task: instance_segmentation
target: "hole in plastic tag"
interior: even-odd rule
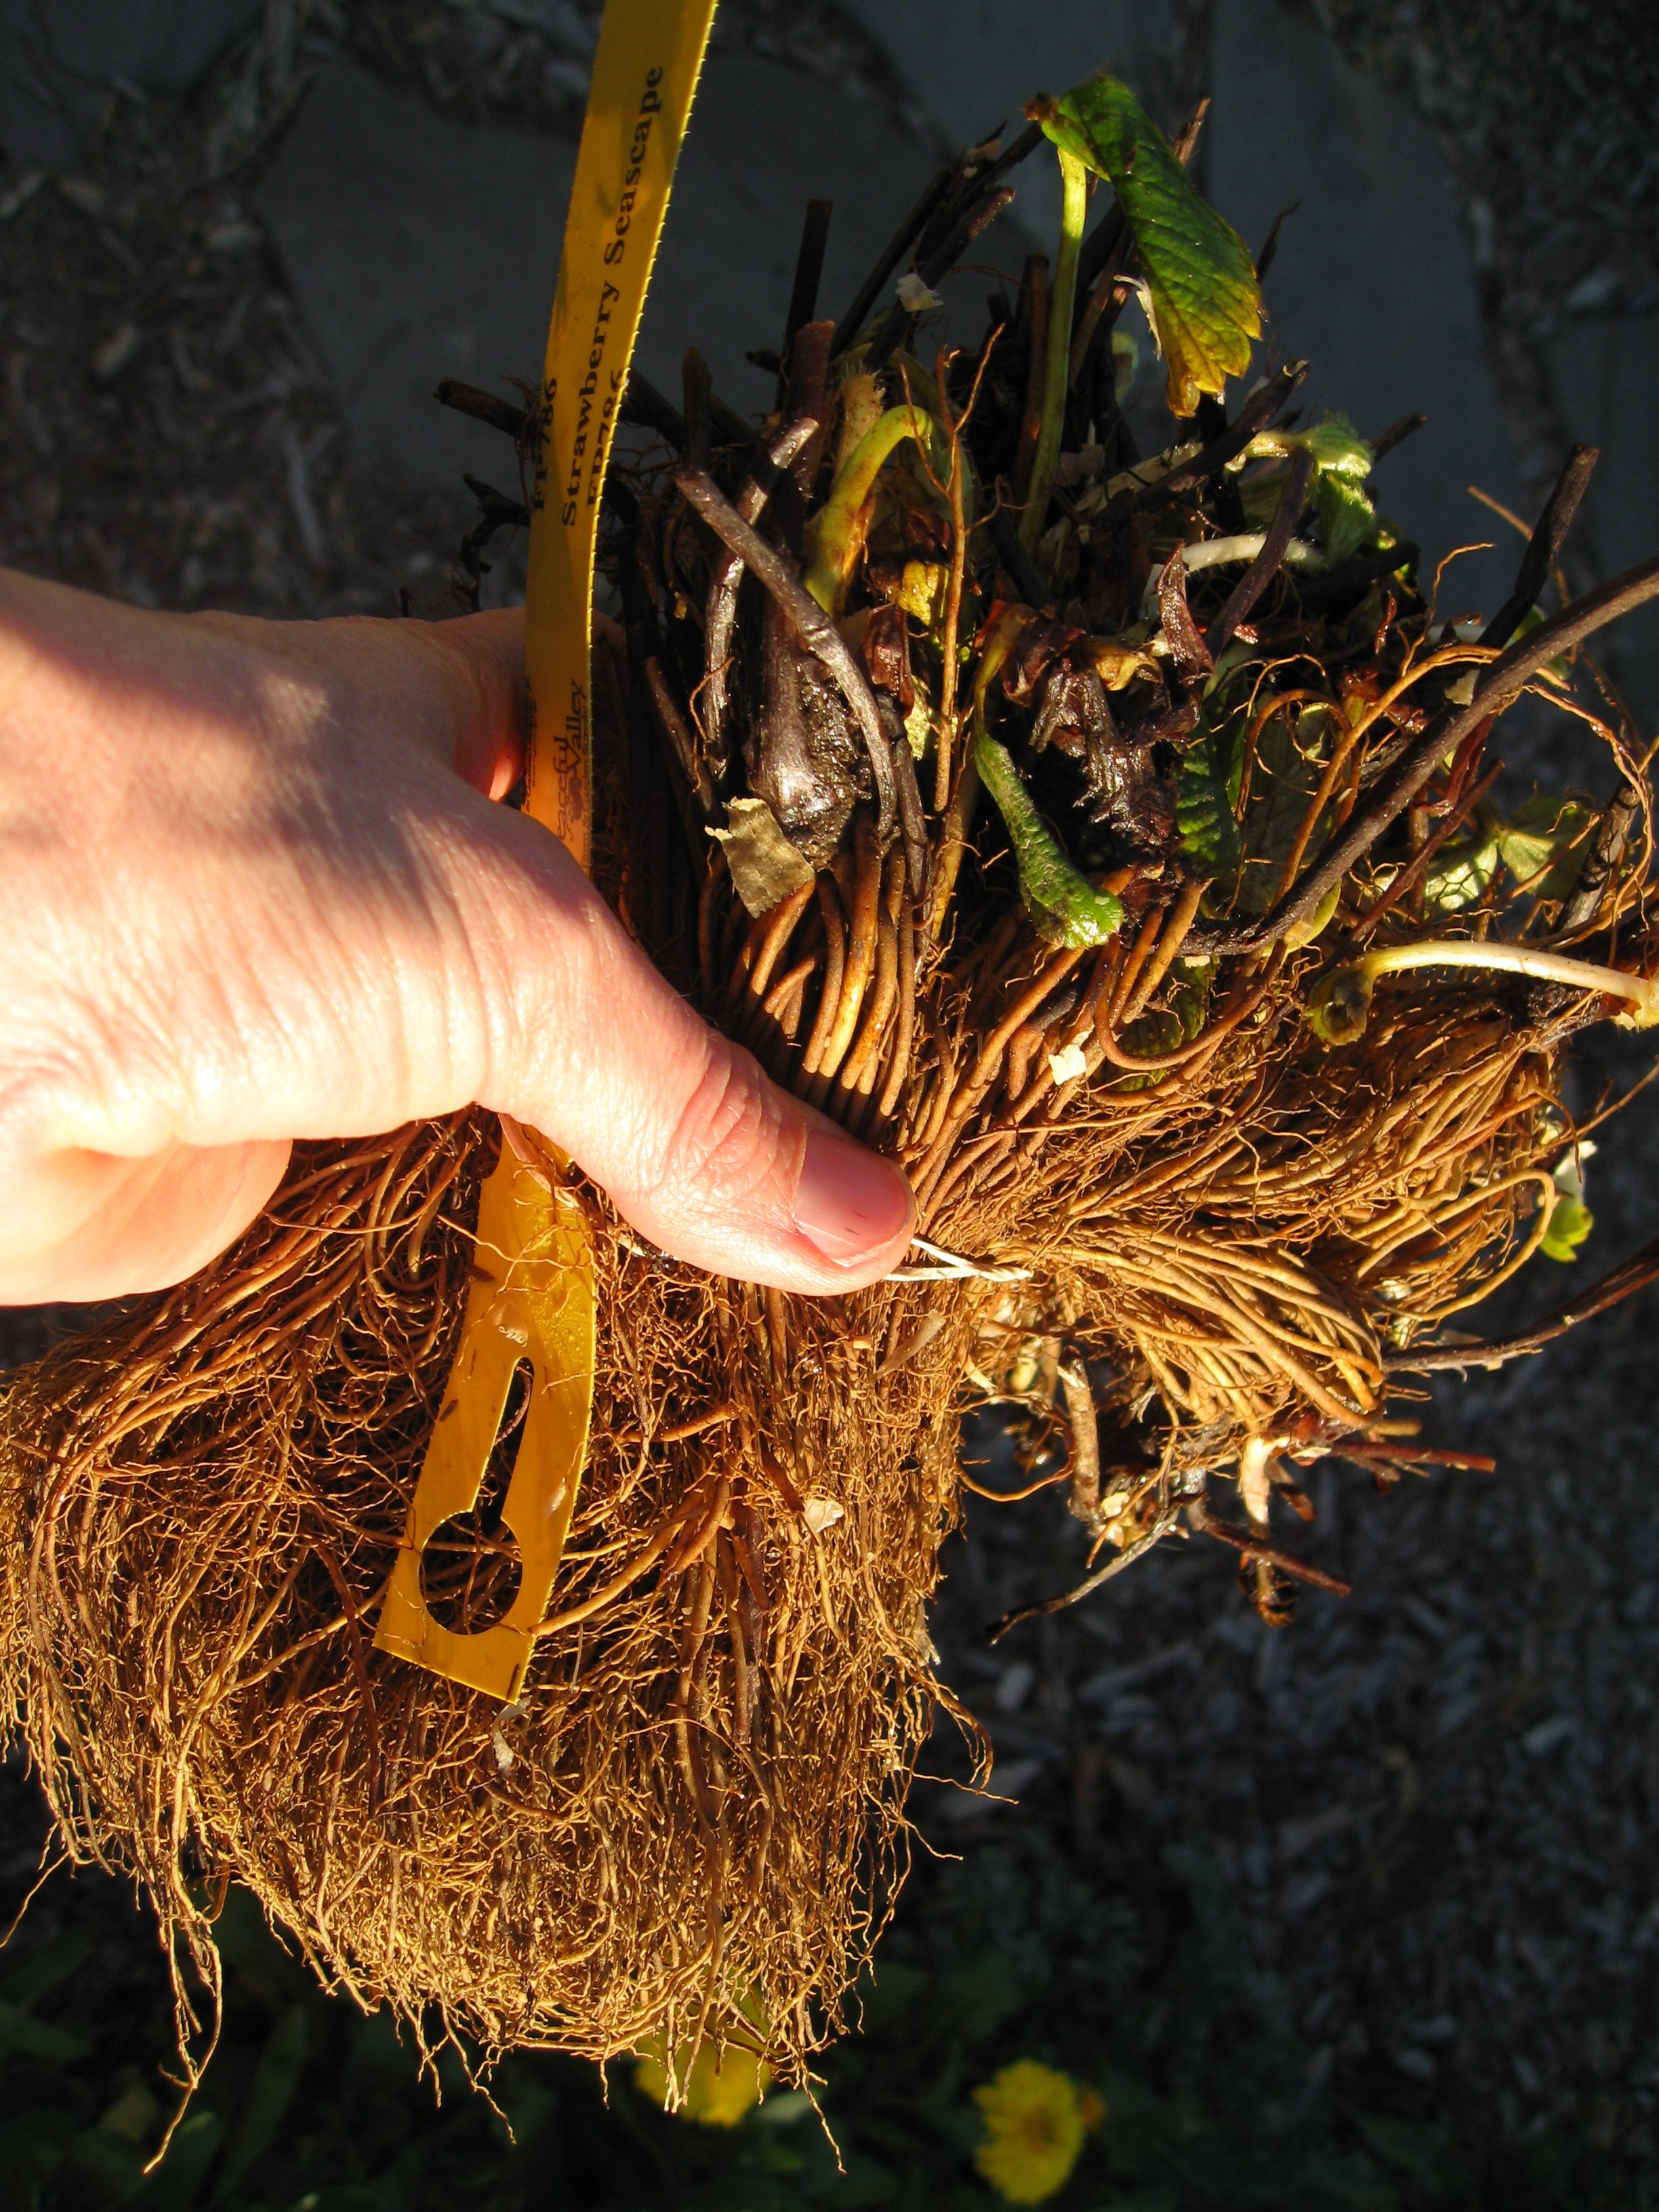
[[[471,1510],[444,1522],[428,1540],[421,1555],[422,1589],[428,1612],[442,1625],[462,1634],[477,1634],[507,1616],[520,1586],[522,1562],[517,1540],[501,1518],[524,1430],[524,1422],[534,1382],[534,1368],[527,1357],[520,1359],[513,1376],[501,1423],[478,1496]]]

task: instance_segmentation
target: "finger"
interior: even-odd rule
[[[492,799],[502,799],[524,772],[524,609],[520,607],[478,613],[432,626],[443,647],[459,657],[466,672],[458,685],[458,708],[452,757],[454,768],[463,779]]]
[[[319,623],[276,624],[216,614],[190,617],[192,624],[247,641],[264,653],[286,656],[307,675],[327,672],[341,687],[339,705],[354,723],[393,731],[492,799],[503,799],[524,770],[524,610],[520,608],[485,611],[440,622],[347,617]]]
[[[0,1305],[96,1302],[159,1290],[185,1280],[209,1263],[248,1227],[267,1206],[285,1173],[291,1148],[284,1140],[212,1147],[175,1146],[151,1158],[135,1159],[84,1151],[56,1153],[38,1166],[33,1206],[47,1233],[33,1245],[16,1216],[0,1259]]]
[[[447,625],[349,622],[313,627],[145,617],[100,608],[100,653],[75,646],[88,607],[75,595],[20,585],[35,606],[28,670],[42,750],[60,724],[78,731],[87,792],[73,824],[25,796],[0,883],[0,939],[10,911],[23,918],[0,999],[16,1043],[0,1103],[0,1157],[15,1157],[17,1187],[52,1203],[4,1248],[26,1255],[76,1242],[71,1297],[165,1280],[236,1232],[275,1179],[281,1149],[266,1151],[263,1190],[242,1147],[379,1133],[480,1101],[543,1129],[596,1176],[643,1235],[707,1268],[801,1291],[845,1291],[884,1273],[906,1244],[911,1203],[903,1178],[774,1088],[750,1058],[713,1034],[635,946],[555,837],[460,781],[453,761],[484,764],[517,730],[521,687],[518,617],[490,615]],[[97,1182],[99,1156],[171,1164],[110,1185],[127,1210],[106,1259],[96,1257],[83,1190],[56,1190],[57,1170]]]
[[[642,1234],[672,1255],[711,1271],[797,1291],[843,1293],[885,1275],[902,1256],[911,1237],[914,1201],[902,1172],[773,1084],[749,1054],[712,1030],[652,967],[558,848],[563,925],[518,940],[546,950],[539,975],[533,951],[515,978],[514,996],[521,1010],[517,1054],[482,1100],[527,1121],[570,1152]]]
[[[477,1101],[539,1128],[596,1178],[635,1229],[668,1253],[708,1270],[807,1293],[848,1292],[888,1273],[910,1239],[912,1198],[902,1174],[769,1082],[752,1057],[710,1030],[643,956],[557,840],[532,821],[461,791],[445,803],[437,769],[426,769],[442,811],[420,827],[419,780],[404,786],[408,828],[424,856],[412,905],[404,878],[384,878],[369,822],[344,843],[341,867],[381,893],[365,901],[353,883],[324,889],[328,929],[292,926],[297,906],[279,869],[254,956],[229,957],[225,945],[168,963],[167,1000],[93,1083],[46,1097],[40,1117],[47,1173],[30,1176],[44,1235],[15,1235],[14,1251],[58,1247],[51,1291],[0,1285],[0,1298],[98,1297],[179,1279],[243,1229],[277,1179],[286,1138],[372,1134]],[[245,925],[263,906],[246,866],[236,888]],[[115,1223],[100,1254],[101,1210]]]

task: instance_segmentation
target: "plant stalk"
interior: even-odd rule
[[[1521,945],[1453,939],[1427,941],[1378,948],[1323,976],[1309,1001],[1309,1019],[1319,1034],[1337,1045],[1352,1042],[1364,1032],[1375,981],[1382,975],[1431,966],[1506,973],[1631,1001],[1633,1010],[1627,1024],[1642,1029],[1659,1024],[1659,977],[1649,978]]]
[[[864,538],[860,518],[880,471],[898,445],[908,437],[932,441],[933,419],[911,404],[888,409],[859,442],[840,471],[826,502],[809,526],[808,563],[802,580],[813,599],[831,616],[839,614]]]
[[[1650,1017],[1659,1016],[1659,981],[1520,945],[1454,940],[1420,942],[1380,949],[1364,956],[1360,964],[1376,976],[1435,964],[1503,971],[1629,999]]]
[[[956,702],[958,679],[957,646],[966,562],[967,530],[963,491],[963,456],[959,426],[950,410],[947,387],[948,364],[944,347],[939,349],[936,378],[950,453],[951,467],[948,487],[951,507],[952,532],[951,558],[941,647],[941,687],[935,735],[934,810],[943,817],[949,801],[956,722]]]
[[[1061,150],[1059,155],[1063,191],[1061,233],[1050,298],[1048,347],[1042,416],[1027,502],[1019,535],[1026,551],[1034,553],[1040,539],[1052,490],[1067,396],[1072,333],[1079,251],[1087,208],[1087,171],[1080,160]]]

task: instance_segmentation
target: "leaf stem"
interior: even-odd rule
[[[951,556],[940,647],[942,673],[936,735],[935,810],[943,817],[949,801],[957,718],[958,678],[958,642],[966,570],[968,533],[966,457],[963,434],[978,404],[981,386],[1000,328],[993,329],[981,353],[961,416],[953,412],[948,386],[951,356],[943,344],[936,354],[935,391],[939,419],[948,444],[950,468],[947,492],[951,514]]]
[[[1051,293],[1042,417],[1032,471],[1030,493],[1020,530],[1020,541],[1028,552],[1035,552],[1047,514],[1060,443],[1066,398],[1079,257],[1087,208],[1087,171],[1082,160],[1060,149],[1063,198],[1061,231]]]
[[[1522,945],[1461,939],[1425,941],[1378,948],[1322,977],[1309,1001],[1308,1018],[1318,1034],[1334,1045],[1352,1042],[1364,1032],[1375,982],[1379,976],[1430,966],[1508,973],[1630,1001],[1634,1010],[1626,1021],[1638,1029],[1659,1024],[1659,977],[1649,978]]]
[[[902,441],[912,438],[922,449],[934,471],[943,458],[944,441],[935,417],[908,396],[904,404],[887,410],[854,447],[838,474],[823,506],[808,526],[808,562],[803,579],[808,591],[832,616],[839,614],[867,526],[862,514],[881,469]]]
[[[852,568],[862,544],[860,515],[882,468],[899,444],[908,438],[931,439],[933,419],[911,404],[887,409],[860,441],[838,472],[827,500],[808,527],[808,563],[802,580],[813,599],[832,617],[840,611]]]
[[[936,377],[951,460],[949,481],[952,534],[951,566],[941,645],[941,687],[936,732],[934,807],[943,817],[949,801],[956,722],[956,702],[958,679],[957,644],[965,572],[967,532],[963,493],[963,457],[958,425],[951,410],[947,388],[948,362],[943,345],[939,349]]]

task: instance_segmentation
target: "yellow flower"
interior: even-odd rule
[[[1062,2188],[1077,2164],[1086,2130],[1104,2119],[1105,2106],[1093,2091],[1082,2090],[1067,2075],[1026,2059],[1006,2067],[972,2094],[985,2117],[986,2134],[974,2157],[979,2172],[1006,2201],[1018,2204],[1039,2204]]]
[[[717,2054],[712,2044],[703,2044],[688,2070],[684,2054],[677,2056],[675,2073],[681,2092],[678,2108],[683,2117],[705,2125],[732,2128],[761,2100],[772,2075],[755,2053],[730,2045]],[[635,2086],[645,2097],[666,2107],[671,2102],[668,2067],[661,2039],[653,2039],[640,2051],[635,2073]]]

